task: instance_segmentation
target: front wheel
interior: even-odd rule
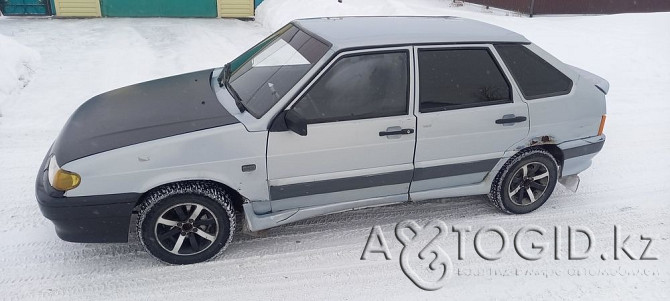
[[[500,209],[508,213],[522,214],[531,212],[543,205],[551,195],[556,185],[558,177],[558,164],[552,155],[543,149],[528,149],[520,152],[511,158],[502,168],[494,180],[489,194],[489,198],[494,205]]]
[[[140,240],[148,252],[158,259],[171,264],[190,264],[205,261],[214,257],[224,250],[231,241],[235,226],[235,216],[228,194],[214,186],[203,184],[197,184],[181,185],[177,184],[160,189],[148,196],[139,213],[138,225],[138,233]]]

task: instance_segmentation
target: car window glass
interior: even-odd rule
[[[291,25],[288,25],[249,50],[234,60],[230,64],[231,75],[229,80],[231,89],[236,93],[250,114],[257,118],[261,117],[301,79],[327,51],[329,46],[314,38],[308,34]]]
[[[379,117],[400,115],[407,114],[408,106],[408,51],[349,56],[339,59],[310,89],[298,102],[293,108],[310,123],[326,122]]]
[[[509,86],[502,73],[488,50],[481,47],[481,49],[455,49],[423,50],[419,51],[419,82],[420,112],[430,112],[493,104],[497,104],[511,101]]]
[[[526,99],[531,99],[568,94],[572,86],[572,80],[566,76],[550,64],[524,46],[516,44],[510,44],[508,45],[495,45],[496,49],[509,69],[519,88]]]
[[[283,65],[310,65],[309,61],[300,54],[296,49],[291,47],[285,40],[277,40],[277,42],[268,46],[264,51],[260,52],[257,56],[252,59],[252,67],[259,67],[263,66],[267,67]]]

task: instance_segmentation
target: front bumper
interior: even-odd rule
[[[140,194],[136,193],[75,197],[67,197],[61,192],[52,188],[48,181],[48,176],[47,172],[49,155],[47,155],[39,170],[36,181],[36,197],[40,210],[45,217],[53,222],[57,235],[65,241],[74,242],[106,243],[115,242],[127,242],[131,215]]]

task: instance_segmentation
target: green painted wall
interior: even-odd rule
[[[0,9],[4,15],[46,15],[48,12],[48,7],[49,5],[48,0],[0,0]]]
[[[100,0],[101,4],[102,15],[110,17],[217,17],[217,7],[216,0]]]

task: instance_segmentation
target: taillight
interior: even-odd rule
[[[600,124],[598,132],[598,136],[602,135],[603,133],[604,128],[606,119],[606,115],[602,115]]]

